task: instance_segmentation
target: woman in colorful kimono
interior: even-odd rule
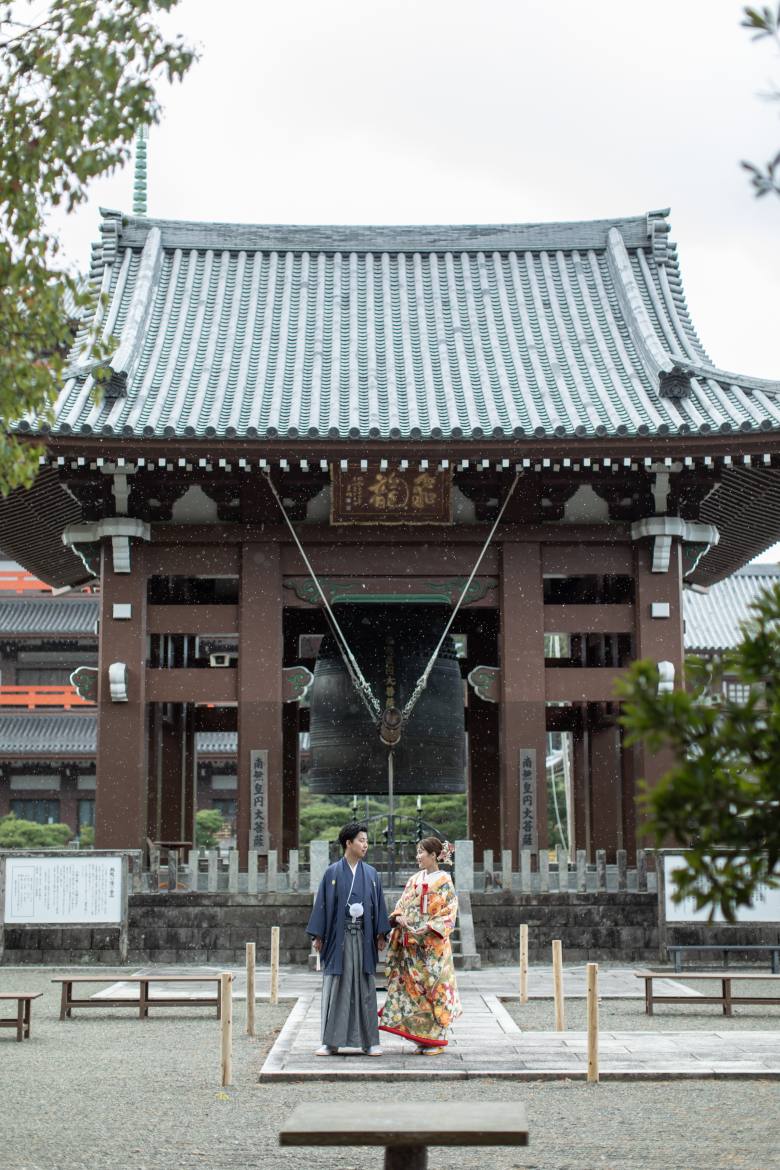
[[[421,871],[410,878],[389,919],[394,928],[390,939],[387,963],[387,999],[381,1011],[380,1028],[414,1042],[417,1054],[432,1055],[442,1052],[447,1044],[446,1034],[453,1021],[462,1013],[449,937],[455,925],[457,913],[457,899],[453,882],[448,873],[439,869],[439,862],[449,861],[449,850],[437,837],[426,837],[417,846],[417,861]]]

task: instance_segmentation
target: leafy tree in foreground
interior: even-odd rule
[[[66,271],[56,237],[47,225],[52,208],[64,207],[69,213],[86,199],[89,181],[125,163],[136,128],[158,121],[160,113],[154,85],[163,78],[181,80],[195,56],[178,38],[167,39],[155,22],[159,15],[170,11],[179,0],[51,0],[42,14],[25,0],[0,0],[0,423],[0,493],[33,482],[41,449],[8,435],[8,426],[32,410],[45,422],[62,381],[72,331],[63,307],[69,293],[77,306],[85,301],[74,276]],[[97,367],[106,359],[107,346],[95,344],[92,357]]]
[[[693,658],[686,662],[688,689],[658,694],[658,668],[649,660],[635,663],[620,690],[629,742],[645,741],[653,751],[670,746],[677,762],[656,787],[644,795],[643,802],[649,820],[646,825],[659,846],[673,842],[689,849],[688,866],[679,880],[680,895],[693,894],[699,907],[721,910],[726,920],[733,921],[737,907],[748,905],[762,880],[780,885],[780,586],[773,587],[753,605],[753,615],[743,628],[741,644],[716,664]],[[741,702],[723,695],[722,680],[726,674],[750,688],[749,698]],[[715,851],[720,848],[734,852],[718,858]]]
[[[753,32],[753,40],[771,39],[780,50],[780,5],[775,9],[767,5],[759,8],[748,6],[743,9],[742,27],[747,28]],[[751,181],[756,197],[762,196],[770,192],[780,196],[780,152],[762,168],[744,160],[741,165],[751,176]],[[780,101],[780,89],[774,88],[766,97],[773,101]]]

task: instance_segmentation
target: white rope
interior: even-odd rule
[[[372,719],[377,722],[381,719],[381,708],[352,653],[346,638],[340,626],[286,511],[268,470],[264,467],[262,470],[313,582],[318,592],[329,618],[334,636],[345,663],[350,679],[361,697]]]
[[[520,472],[516,472],[514,480],[499,512],[471,573],[463,589],[456,605],[433,653],[423,673],[418,680],[413,692],[403,709],[402,714],[404,723],[409,717],[420,696],[427,685],[429,676],[440,651],[471,585],[513,494],[520,477]]]

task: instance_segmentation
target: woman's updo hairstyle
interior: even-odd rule
[[[446,855],[445,844],[437,836],[428,836],[420,840],[419,844],[426,852],[434,854],[439,862],[447,865],[451,864],[451,858]]]

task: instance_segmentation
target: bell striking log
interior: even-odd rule
[[[384,712],[380,727],[373,723],[347,672],[333,636],[323,637],[314,673],[310,701],[310,764],[308,782],[311,793],[381,795],[387,793],[387,755],[392,747],[395,794],[437,794],[465,792],[465,741],[463,687],[453,639],[448,636],[433,666],[427,684],[406,721],[399,727],[399,715],[428,662],[450,614],[442,607],[397,605],[389,607],[357,606],[339,608],[338,619],[357,662]]]

